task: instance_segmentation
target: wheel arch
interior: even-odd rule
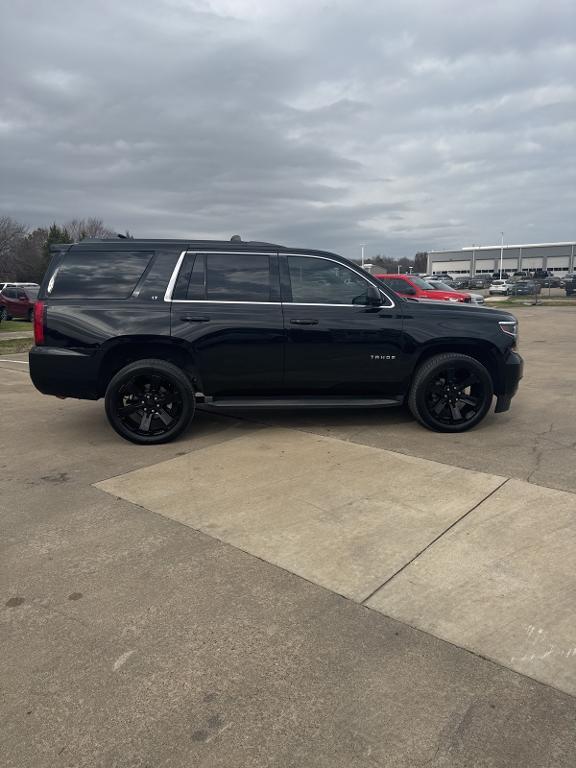
[[[486,340],[456,340],[451,341],[435,342],[424,347],[418,357],[411,378],[411,382],[422,364],[436,355],[448,353],[468,355],[484,365],[491,376],[495,393],[498,394],[502,390],[503,380],[499,360],[502,356],[502,352],[494,345]]]
[[[127,365],[142,359],[157,358],[174,364],[183,370],[190,380],[196,393],[203,391],[202,383],[196,362],[190,349],[183,342],[164,336],[125,336],[116,338],[102,349],[98,378],[100,395],[104,394],[109,382],[116,373]]]

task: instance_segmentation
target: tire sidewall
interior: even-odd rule
[[[195,412],[195,400],[193,388],[185,373],[174,364],[163,361],[146,360],[141,362],[133,363],[120,370],[110,381],[106,390],[105,399],[105,408],[107,417],[112,427],[121,437],[136,444],[145,445],[161,444],[172,441],[182,433],[188,426]],[[127,428],[119,417],[116,410],[118,389],[128,380],[136,374],[160,374],[169,379],[179,388],[182,398],[183,407],[181,416],[173,427],[163,434],[148,436],[135,434]]]
[[[434,431],[454,433],[467,431],[481,422],[489,411],[493,401],[493,384],[490,374],[483,364],[469,356],[454,354],[451,358],[455,365],[466,365],[473,370],[481,379],[487,394],[480,410],[473,418],[460,424],[447,424],[435,419],[430,412],[426,402],[426,393],[429,382],[438,375],[438,371],[446,368],[450,361],[446,356],[442,355],[442,360],[438,359],[437,364],[429,367],[423,377],[417,377],[416,386],[410,397],[410,406],[412,411],[421,423]]]

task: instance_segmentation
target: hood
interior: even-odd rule
[[[494,307],[471,303],[449,302],[442,300],[436,301],[410,298],[406,300],[406,309],[411,313],[451,313],[453,317],[462,316],[462,312],[469,318],[473,316],[480,317],[484,319],[489,318],[496,320],[516,320],[516,318],[508,311]]]

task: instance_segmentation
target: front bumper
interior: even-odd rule
[[[498,392],[495,413],[506,412],[510,407],[511,401],[518,390],[520,380],[523,376],[524,366],[524,362],[521,356],[515,351],[511,351],[503,367],[502,386]]]
[[[83,399],[98,399],[100,395],[98,391],[98,366],[94,355],[63,348],[35,346],[30,350],[29,356],[30,376],[35,387],[44,394],[60,397],[67,397]]]

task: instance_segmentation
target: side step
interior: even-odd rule
[[[221,398],[206,397],[197,404],[219,409],[243,409],[247,408],[270,409],[315,409],[332,408],[336,409],[343,408],[378,408],[402,405],[403,397],[399,396],[395,398],[346,397],[245,397]]]

